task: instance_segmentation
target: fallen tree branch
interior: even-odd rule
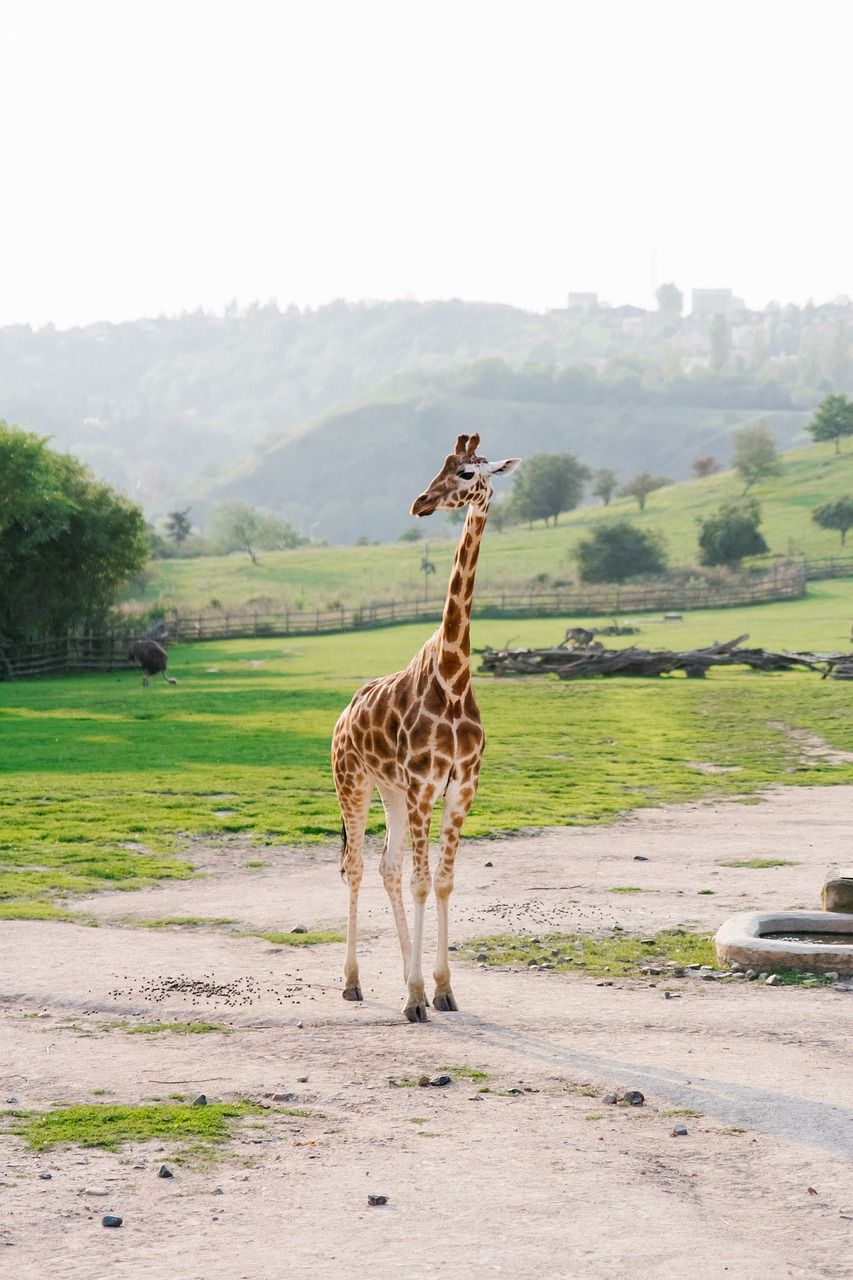
[[[740,665],[763,671],[786,671],[802,668],[821,671],[824,677],[853,678],[853,654],[824,654],[784,651],[780,653],[742,646],[749,636],[745,634],[726,642],[716,642],[708,647],[679,652],[641,649],[632,645],[622,649],[608,649],[595,641],[564,648],[566,643],[548,649],[485,649],[481,651],[481,673],[490,673],[496,676],[555,674],[562,679],[573,679],[596,675],[657,676],[683,670],[689,678],[703,678],[710,667]]]

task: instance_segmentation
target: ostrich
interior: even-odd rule
[[[167,675],[166,670],[168,660],[166,652],[161,645],[151,638],[132,641],[128,651],[128,658],[138,663],[143,671],[143,686],[148,686],[150,677],[162,673],[165,680],[172,685],[176,685],[178,680]]]

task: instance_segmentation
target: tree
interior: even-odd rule
[[[191,532],[191,522],[189,518],[189,508],[182,510],[176,510],[168,513],[166,524],[167,536],[171,538],[178,547],[188,538]]]
[[[406,542],[413,542],[418,541],[423,537],[423,533],[419,527],[413,525],[408,528],[400,535],[398,540]]]
[[[665,477],[652,475],[647,472],[640,472],[634,478],[624,485],[620,492],[620,496],[636,497],[640,511],[644,511],[648,495],[658,489],[669,485],[671,481]]]
[[[149,541],[143,514],[132,502],[95,480],[86,467],[69,455],[60,455],[48,448],[47,440],[0,422],[0,637],[13,641],[40,634],[58,634],[73,626],[102,624],[119,590],[148,561]]]
[[[257,550],[289,549],[303,544],[308,540],[301,536],[286,522],[271,514],[256,509],[241,501],[232,501],[215,510],[211,523],[210,542],[223,552],[246,551],[253,564],[258,564]]]
[[[662,543],[658,535],[641,530],[626,520],[598,527],[590,536],[579,543],[575,551],[581,579],[587,582],[623,582],[629,578],[661,573],[667,565]]]
[[[728,325],[723,315],[715,315],[712,320],[710,332],[710,366],[712,371],[717,374],[722,372],[728,360],[731,348],[731,339]]]
[[[659,312],[667,318],[676,319],[682,315],[684,297],[682,291],[672,283],[662,283],[655,293]]]
[[[571,510],[577,506],[583,494],[583,487],[590,474],[587,468],[578,462],[574,455],[567,454],[535,454],[525,461],[515,478],[511,501],[521,517],[529,522],[542,518],[547,523],[550,517],[556,526],[559,513]]]
[[[842,437],[853,435],[853,402],[842,394],[829,394],[818,406],[807,428],[815,443],[834,439],[836,454],[840,453],[840,441]]]
[[[812,512],[812,519],[822,528],[840,531],[841,545],[845,544],[846,534],[849,528],[853,527],[853,497],[846,496],[834,501],[829,501],[815,508]]]
[[[593,472],[592,479],[591,491],[594,496],[601,498],[603,505],[607,506],[617,488],[618,482],[616,472],[606,468],[602,468]]]
[[[693,471],[696,478],[704,478],[720,471],[720,465],[714,456],[710,455],[704,455],[693,460],[692,467]]]
[[[708,566],[719,565],[734,567],[746,556],[765,553],[768,547],[758,528],[760,521],[760,510],[756,501],[752,500],[723,504],[716,513],[704,519],[698,518],[700,557],[701,563]]]
[[[734,444],[732,460],[734,466],[745,483],[744,494],[760,480],[781,470],[781,465],[777,456],[775,440],[765,421],[761,418],[756,423],[742,427],[731,434]]]

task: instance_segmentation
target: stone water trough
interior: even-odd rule
[[[726,921],[715,935],[715,946],[718,959],[729,964],[735,962],[752,969],[767,970],[790,969],[803,972],[830,973],[847,976],[853,975],[853,867],[829,879],[822,888],[822,911],[762,911],[740,914]]]

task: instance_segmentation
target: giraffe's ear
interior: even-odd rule
[[[469,437],[466,435],[459,435],[456,440],[454,452],[457,457],[465,457],[468,452],[468,441]]]
[[[516,469],[522,460],[514,457],[495,463],[488,463],[485,469],[489,475],[507,475]]]

